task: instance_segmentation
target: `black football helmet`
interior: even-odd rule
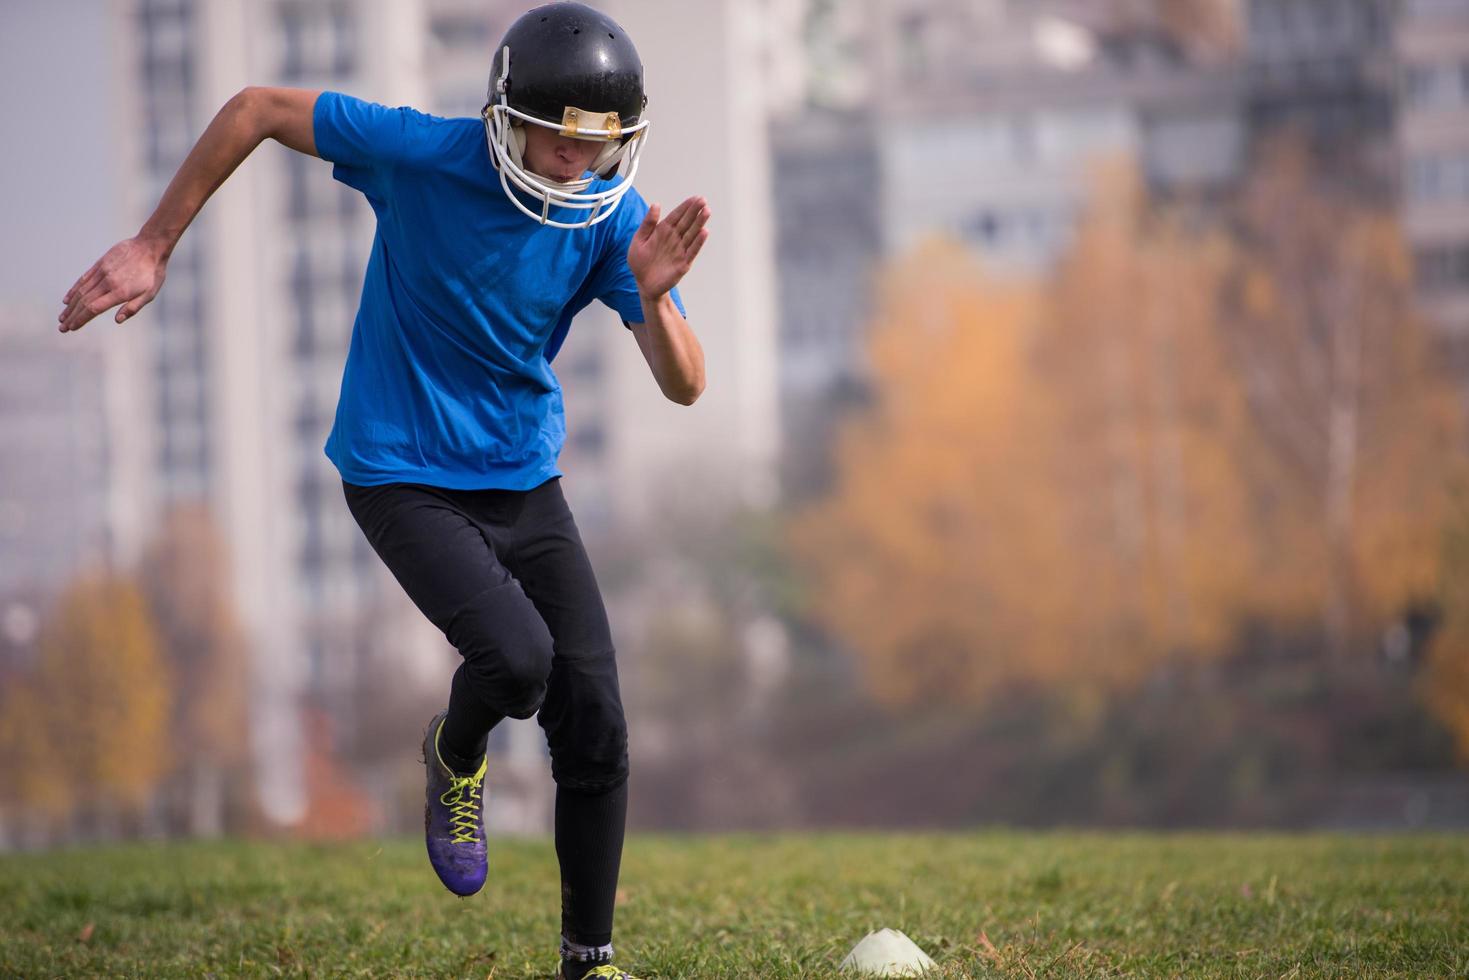
[[[493,60],[486,107],[482,111],[490,152],[507,196],[524,213],[543,224],[564,228],[586,227],[608,218],[633,182],[648,126],[641,59],[625,31],[606,15],[578,2],[556,2],[532,9],[516,20],[502,38]],[[603,191],[587,192],[593,177],[560,184],[530,172],[523,165],[526,125],[540,125],[568,136],[606,143],[590,167],[597,178],[608,179],[621,170],[623,179]],[[563,222],[550,219],[551,205],[589,212],[585,220]],[[511,185],[541,202],[540,214],[528,207],[511,189]]]

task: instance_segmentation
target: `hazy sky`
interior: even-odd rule
[[[108,154],[116,123],[107,114],[113,66],[130,52],[108,48],[106,0],[0,0],[0,135],[0,300],[0,307],[35,304],[58,312],[61,293],[113,242],[137,230],[123,227],[120,207],[114,202],[117,178]]]

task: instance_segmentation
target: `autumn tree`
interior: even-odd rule
[[[1298,141],[1274,144],[1248,184],[1239,211],[1242,248],[1229,298],[1229,339],[1234,368],[1246,386],[1262,471],[1254,474],[1256,519],[1262,541],[1269,545],[1270,590],[1277,616],[1317,615],[1328,650],[1339,660],[1352,650],[1370,651],[1383,626],[1412,604],[1433,600],[1440,586],[1443,532],[1451,512],[1450,492],[1466,468],[1461,410],[1453,385],[1432,358],[1428,330],[1415,308],[1411,262],[1395,220],[1314,179],[1309,154]]]
[[[1316,619],[1330,650],[1361,649],[1407,609],[1437,595],[1449,491],[1465,463],[1454,393],[1431,363],[1400,238],[1385,216],[1332,199],[1310,183],[1302,160],[1274,160],[1249,186],[1236,228],[1198,229],[1150,202],[1133,169],[1111,167],[1101,179],[1072,245],[1042,289],[993,282],[958,247],[933,246],[897,264],[884,281],[873,335],[874,405],[842,435],[835,492],[796,521],[792,550],[813,581],[814,613],[858,657],[871,690],[888,703],[982,702],[1009,684],[1124,684],[1167,662],[1227,653],[1246,619],[1293,628]]]
[[[177,766],[173,779],[186,801],[188,831],[197,835],[215,835],[224,829],[227,794],[248,780],[248,658],[243,632],[232,606],[226,546],[203,505],[175,506],[166,516],[142,560],[140,574],[176,689],[170,728]]]
[[[1010,683],[1097,685],[1128,679],[1178,652],[1221,650],[1253,561],[1243,541],[1246,497],[1233,466],[1245,418],[1241,393],[1219,366],[1215,296],[1225,274],[1224,245],[1150,216],[1138,180],[1127,167],[1114,170],[1055,281],[1044,290],[992,281],[957,247],[935,245],[895,267],[885,281],[873,341],[876,405],[846,433],[839,450],[840,488],[797,523],[796,555],[814,577],[817,616],[858,653],[874,694],[891,704],[983,700]]]
[[[76,802],[73,784],[57,766],[44,764],[49,748],[48,740],[55,730],[46,717],[44,697],[34,677],[28,672],[16,671],[7,676],[5,684],[0,690],[0,778],[0,803],[9,814],[48,825],[60,823],[69,817]]]
[[[875,403],[841,433],[836,452],[837,489],[798,520],[792,531],[793,554],[812,578],[812,612],[855,652],[873,695],[891,705],[915,704],[929,695],[959,701],[980,698],[1017,669],[1030,650],[1058,642],[1050,634],[1056,594],[1033,584],[1065,554],[1065,538],[1051,521],[1053,489],[1046,478],[1039,400],[1030,398],[1029,344],[1037,313],[1035,295],[1023,287],[984,286],[976,263],[956,246],[933,242],[890,269],[883,277],[871,341]]]
[[[1230,268],[1231,245],[1218,234],[1190,229],[1168,212],[1151,206],[1135,168],[1119,163],[1100,169],[1088,214],[1047,288],[1045,310],[1035,341],[1037,381],[1033,394],[1053,406],[1051,479],[1058,497],[1053,519],[1065,528],[1070,547],[1064,566],[1069,594],[1063,616],[1070,624],[1062,661],[1086,654],[1106,661],[1119,679],[1132,678],[1172,656],[1221,653],[1260,573],[1263,559],[1251,535],[1247,482],[1251,454],[1248,412],[1241,387],[1226,365],[1220,295]]]
[[[1461,486],[1453,496],[1453,511],[1443,538],[1443,565],[1440,588],[1437,597],[1443,620],[1441,628],[1430,644],[1426,667],[1421,676],[1421,686],[1424,699],[1435,716],[1452,732],[1460,760],[1469,764],[1469,489]]]
[[[4,753],[16,762],[14,796],[19,807],[54,824],[76,815],[102,833],[112,833],[118,814],[142,811],[168,769],[170,757],[167,724],[171,698],[170,673],[159,651],[158,636],[141,591],[126,578],[97,574],[79,579],[65,591],[42,625],[37,662],[5,696]]]

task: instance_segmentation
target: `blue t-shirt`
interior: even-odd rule
[[[630,322],[644,320],[635,280],[626,263],[626,250],[648,207],[636,190],[628,190],[614,214],[592,227],[570,230],[541,225],[520,212],[505,196],[478,118],[446,119],[324,91],[314,105],[314,135],[318,154],[334,164],[334,178],[362,192],[377,214],[377,227],[350,344],[333,428],[324,449],[346,482],[362,485],[411,482],[456,489],[530,489],[554,476],[566,429],[561,388],[550,366],[576,314],[597,298]],[[552,207],[554,220],[571,221],[588,213]],[[610,181],[595,181],[589,192],[612,186]],[[539,201],[521,198],[539,213]]]

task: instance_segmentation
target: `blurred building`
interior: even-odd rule
[[[336,739],[347,742],[372,713],[361,701],[360,669],[371,656],[389,657],[420,684],[435,672],[443,641],[415,626],[406,603],[346,511],[338,478],[323,454],[373,230],[371,211],[353,191],[332,182],[326,165],[271,146],[254,155],[213,198],[169,261],[167,286],[137,320],[119,368],[138,425],[118,448],[138,464],[118,478],[132,512],[121,521],[121,555],[136,554],[163,511],[174,501],[205,500],[229,543],[234,596],[254,651],[253,733],[264,807],[273,818],[289,823],[303,812],[301,708],[307,698],[329,712]],[[388,0],[292,0],[247,5],[215,0],[120,0],[114,7],[118,33],[135,54],[113,96],[136,141],[119,156],[134,169],[132,211],[140,224],[210,119],[232,95],[250,83],[341,89],[386,101],[412,102],[421,94],[423,45],[417,6]]]
[[[1318,161],[1334,178],[1352,180],[1368,195],[1396,205],[1415,260],[1421,303],[1440,330],[1461,378],[1469,383],[1469,0],[1341,0],[1326,4],[1297,0],[1249,0],[1248,12],[1249,122],[1256,143],[1286,126],[1308,133],[1319,151]]]
[[[37,604],[64,587],[78,569],[104,564],[110,547],[108,412],[104,362],[100,343],[76,344],[55,331],[55,316],[36,309],[0,309],[0,620],[0,628],[27,639],[41,612]]]
[[[968,244],[994,272],[1029,276],[1042,273],[1062,254],[1082,213],[1098,165],[1112,159],[1135,158],[1160,193],[1209,200],[1228,190],[1242,168],[1247,141],[1241,108],[1245,90],[1238,66],[1227,62],[1194,63],[1176,43],[1158,33],[1112,31],[1078,5],[956,0],[877,0],[869,5],[851,64],[836,68],[862,83],[835,86],[853,93],[845,111],[823,108],[829,97],[814,90],[808,109],[776,116],[772,126],[781,282],[781,399],[789,442],[785,460],[786,490],[798,497],[822,487],[832,426],[844,407],[861,400],[866,325],[871,317],[873,274],[881,259],[904,252],[926,237],[943,236]]]
[[[1413,247],[1421,300],[1442,331],[1459,377],[1469,384],[1469,0],[1409,0],[1401,5],[1396,36],[1399,105],[1397,115],[1401,212],[1406,233]]]
[[[1247,111],[1252,136],[1257,143],[1286,128],[1309,135],[1319,152],[1320,165],[1333,167],[1335,177],[1360,180],[1363,191],[1382,193],[1391,187],[1395,171],[1394,125],[1397,89],[1394,46],[1395,0],[1249,0],[1245,9],[1245,54],[1249,83]]]
[[[1306,134],[1318,151],[1323,174],[1399,211],[1414,253],[1423,303],[1441,329],[1462,376],[1469,380],[1469,45],[1469,0],[1244,0],[1236,5],[1238,44],[1201,51],[1144,19],[1120,16],[1116,6],[1061,0],[869,0],[856,22],[840,18],[837,5],[809,0],[806,21],[833,36],[806,39],[804,96],[777,107],[772,126],[781,312],[781,386],[787,490],[799,496],[821,487],[834,419],[862,396],[864,334],[878,262],[935,233],[966,242],[993,271],[1029,275],[1043,272],[1065,248],[1090,188],[1090,174],[1099,160],[1125,156],[1139,161],[1155,193],[1208,203],[1234,190],[1255,150],[1285,130]]]
[[[861,113],[845,111],[816,110],[778,121],[772,126],[773,196],[776,215],[780,330],[780,390],[783,439],[782,488],[788,498],[799,498],[825,485],[827,448],[833,444],[836,423],[847,407],[863,402],[867,375],[865,328],[872,318],[873,282],[883,247],[878,143],[879,125]]]
[[[1035,274],[1045,271],[1066,247],[1087,199],[1098,164],[1114,159],[1138,160],[1152,187],[1163,193],[1210,196],[1229,186],[1242,166],[1244,133],[1240,120],[1241,79],[1236,67],[1194,65],[1170,39],[1156,34],[1103,33],[1032,4],[1018,4],[988,18],[960,17],[967,3],[926,3],[924,12],[896,9],[874,24],[878,64],[884,68],[879,147],[885,252],[900,254],[926,235],[943,234],[965,241],[996,271]]]
[[[477,117],[486,100],[490,62],[496,45],[515,18],[535,3],[531,0],[425,0],[425,101],[417,107],[444,117]]]

